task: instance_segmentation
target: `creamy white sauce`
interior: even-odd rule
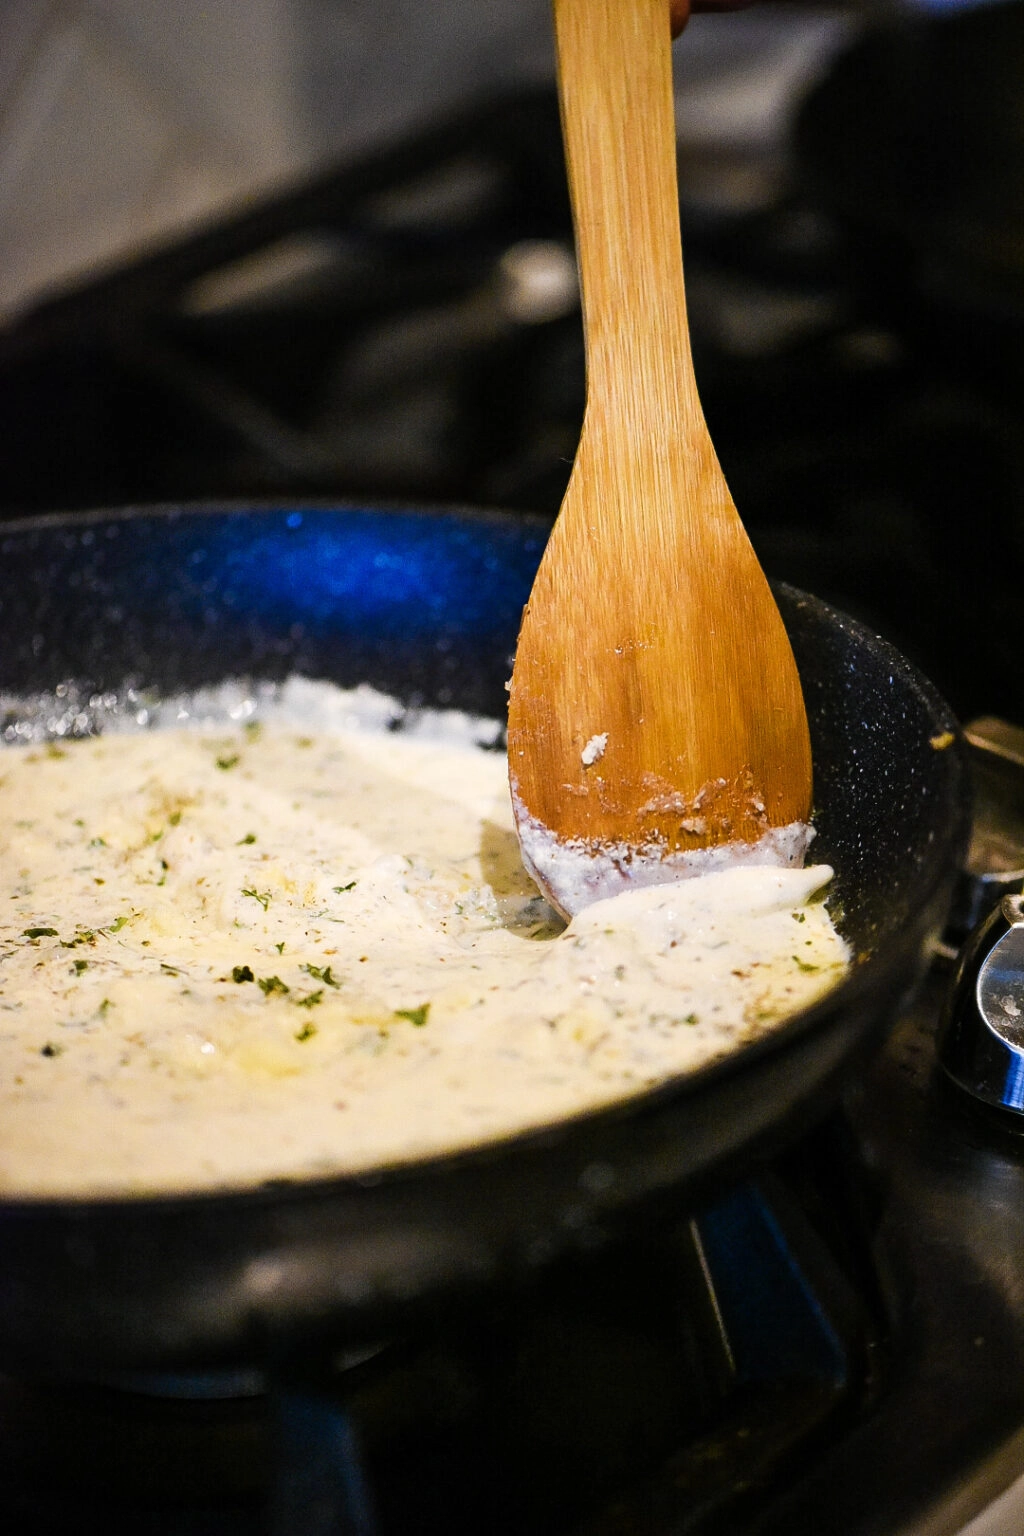
[[[624,843],[606,843],[596,850],[584,840],[563,839],[526,810],[513,777],[511,791],[523,865],[540,888],[567,919],[595,901],[604,900],[638,888],[685,880],[735,868],[771,866],[786,868],[802,867],[815,831],[811,825],[800,821],[769,829],[756,843],[732,842],[667,853],[657,845],[646,848]]]
[[[591,767],[601,759],[607,748],[608,732],[593,734],[587,742],[581,752],[581,761],[584,767]]]
[[[280,707],[247,726],[224,721],[11,749],[0,754],[0,1100],[0,1193],[26,1196],[206,1189],[361,1170],[477,1144],[623,1097],[731,1051],[811,1002],[840,978],[849,956],[817,895],[829,869],[739,868],[676,885],[636,889],[589,906],[566,928],[537,894],[519,859],[502,754],[472,745],[496,731],[492,723],[425,717],[413,733],[351,729],[353,718],[387,726],[400,711],[377,696],[294,682]],[[170,704],[156,712],[164,725],[186,711]]]

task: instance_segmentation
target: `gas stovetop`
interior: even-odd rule
[[[939,1016],[953,975],[950,954],[998,891],[977,877],[1024,862],[1019,782],[989,815],[992,757],[980,732],[981,840],[951,940],[881,1055],[793,1150],[701,1213],[681,1210],[548,1271],[526,1290],[485,1295],[354,1358],[259,1361],[250,1372],[63,1382],[6,1381],[0,1394],[0,1478],[10,1529],[60,1532],[91,1522],[138,1533],[535,1533],[539,1536],[952,1536],[1024,1467],[1024,1142],[1015,1117],[971,1103],[935,1061]],[[555,513],[564,488],[583,410],[582,344],[554,95],[543,91],[493,105],[269,203],[42,306],[0,335],[0,392],[8,422],[0,495],[4,515],[131,502],[314,495],[473,503]],[[701,396],[732,489],[766,569],[869,620],[929,672],[961,714],[1020,714],[1019,689],[1004,646],[1019,609],[1020,369],[1000,327],[950,330],[894,261],[863,261],[860,245],[795,182],[753,214],[683,205],[689,295]],[[1020,1507],[999,1519],[984,1536],[1020,1536]]]

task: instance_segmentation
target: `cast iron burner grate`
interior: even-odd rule
[[[687,1534],[740,1528],[743,1507],[848,1426],[878,1394],[886,1323],[880,1293],[853,1273],[872,1264],[848,1130],[837,1120],[808,1139],[799,1155],[735,1190],[697,1219],[681,1218],[558,1266],[527,1290],[431,1320],[420,1333],[342,1364],[305,1360],[264,1377],[248,1373],[119,1379],[116,1383],[8,1384],[2,1398],[8,1508],[21,1532],[66,1531],[90,1506],[109,1528],[181,1532],[352,1532],[364,1536],[594,1532],[647,1529],[668,1494],[673,1507],[659,1515]]]

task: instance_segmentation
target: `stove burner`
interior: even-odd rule
[[[111,1383],[7,1385],[0,1401],[6,1448],[5,1483],[19,1487],[19,1515],[43,1501],[58,1529],[88,1495],[112,1515],[182,1500],[181,1516],[227,1501],[220,1519],[202,1529],[296,1531],[517,1533],[602,1529],[620,1499],[647,1498],[666,1475],[688,1515],[685,1529],[704,1530],[713,1513],[743,1505],[736,1488],[766,1487],[812,1445],[829,1439],[877,1393],[881,1318],[856,1292],[850,1257],[869,1262],[856,1208],[846,1209],[848,1134],[838,1125],[816,1133],[815,1156],[831,1173],[810,1191],[804,1176],[781,1165],[756,1183],[742,1186],[697,1219],[678,1218],[656,1233],[637,1231],[612,1249],[566,1262],[519,1295],[477,1303],[468,1314],[435,1318],[418,1335],[343,1361],[284,1363],[270,1371],[122,1377]]]

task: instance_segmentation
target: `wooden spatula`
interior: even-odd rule
[[[524,614],[510,692],[509,775],[524,858],[538,882],[565,913],[633,882],[650,883],[734,862],[800,862],[812,796],[809,736],[799,678],[781,617],[733,504],[705,425],[694,378],[687,325],[678,212],[669,14],[667,0],[554,0],[563,130],[574,212],[586,334],[587,402],[582,435],[568,489]]]

